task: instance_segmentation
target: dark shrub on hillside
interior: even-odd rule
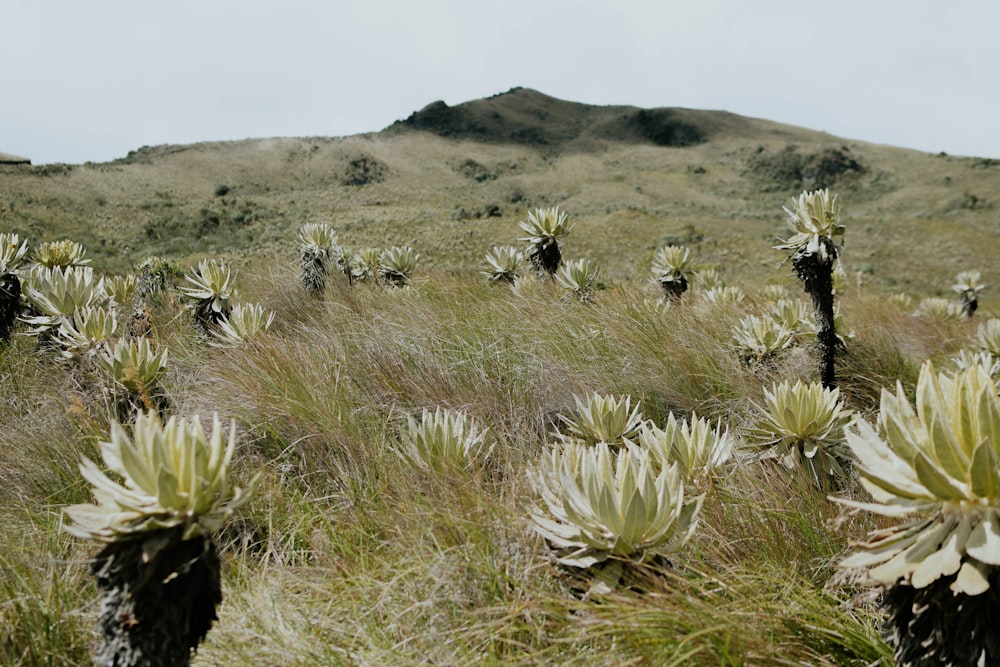
[[[851,156],[847,147],[836,149],[829,148],[810,155],[804,156],[801,171],[804,185],[814,188],[827,188],[833,186],[841,176],[849,174],[863,174],[867,170]]]
[[[384,181],[386,170],[386,166],[379,161],[369,156],[360,156],[350,161],[346,172],[341,179],[341,183],[346,186],[359,186],[374,183],[378,183]]]
[[[464,176],[479,182],[494,180],[497,178],[497,173],[490,170],[485,166],[472,159],[466,159],[456,170]]]
[[[840,185],[845,177],[863,174],[867,171],[865,167],[851,156],[849,150],[846,146],[839,148],[827,148],[811,154],[799,154],[797,146],[789,145],[775,153],[768,153],[764,147],[759,147],[756,152],[747,162],[745,173],[766,190],[788,190],[817,189],[828,188]]]
[[[641,137],[659,146],[672,147],[681,147],[695,145],[705,141],[705,134],[701,129],[676,117],[670,109],[653,109],[651,110],[639,110],[629,119],[629,123]]]

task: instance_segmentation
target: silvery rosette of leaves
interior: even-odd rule
[[[148,537],[156,531],[179,528],[183,540],[215,533],[230,514],[248,500],[256,483],[257,477],[245,488],[233,486],[228,476],[236,442],[235,425],[231,423],[227,440],[217,415],[213,415],[212,431],[207,436],[198,417],[188,418],[171,417],[164,425],[154,412],[138,414],[132,436],[117,422],[112,423],[110,440],[98,443],[102,459],[114,479],[88,458],[83,459],[79,469],[85,480],[91,484],[95,503],[68,506],[64,512],[70,520],[65,529],[72,534],[104,543]]]
[[[842,241],[846,228],[840,221],[840,203],[836,194],[831,194],[827,188],[811,192],[805,192],[792,200],[792,208],[782,208],[788,216],[788,226],[795,234],[782,242],[774,248],[790,250],[796,255],[807,256],[815,256],[822,263],[830,263],[836,256],[831,254],[831,244],[835,245],[838,236]]]
[[[895,393],[883,389],[878,429],[859,419],[847,432],[847,443],[855,454],[862,485],[872,495],[873,503],[837,498],[840,503],[885,516],[906,519],[898,525],[874,531],[865,540],[856,544],[858,551],[844,560],[840,567],[864,571],[862,582],[889,587],[903,581],[916,588],[926,587],[941,577],[956,575],[950,587],[956,594],[977,595],[989,589],[988,575],[1000,564],[1000,401],[996,386],[983,366],[972,365],[953,375],[937,373],[929,360],[922,366],[916,389],[915,404],[911,405],[900,383]]]

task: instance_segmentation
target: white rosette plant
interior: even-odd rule
[[[558,551],[557,561],[563,565],[579,568],[594,568],[597,580],[591,591],[605,591],[616,586],[626,563],[645,563],[658,556],[665,557],[681,549],[695,530],[704,496],[686,499],[682,474],[677,465],[664,466],[648,451],[632,445],[615,451],[607,442],[590,446],[567,441],[544,453],[540,466],[531,473],[531,482],[541,502],[531,512],[532,527]]]
[[[91,484],[95,502],[66,507],[66,532],[105,544],[91,566],[103,597],[98,617],[104,637],[94,658],[95,664],[133,665],[188,665],[192,653],[211,627],[221,598],[220,565],[213,538],[228,517],[249,499],[256,480],[244,489],[231,485],[229,473],[236,442],[235,424],[231,425],[227,438],[216,415],[210,435],[205,433],[198,418],[170,418],[164,425],[155,413],[139,414],[131,436],[121,424],[113,423],[110,440],[99,443],[101,457],[114,479],[87,458],[79,467],[85,480]]]
[[[1000,663],[1000,642],[994,625],[1000,614],[1000,396],[986,369],[976,363],[955,374],[937,373],[932,363],[926,361],[919,374],[914,405],[910,403],[902,386],[882,393],[878,429],[859,419],[847,432],[847,443],[856,457],[862,485],[872,495],[873,502],[836,499],[847,506],[902,520],[896,525],[873,531],[840,566],[858,575],[860,582],[884,590],[883,605],[888,612],[888,633],[899,665],[988,665]]]

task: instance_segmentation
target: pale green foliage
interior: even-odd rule
[[[569,234],[573,227],[567,221],[567,214],[556,207],[545,209],[539,208],[528,212],[528,220],[517,223],[527,236],[517,239],[526,242],[531,246],[539,247],[547,245]]]
[[[787,469],[804,468],[821,489],[831,489],[847,480],[853,457],[845,442],[844,429],[853,420],[853,413],[842,405],[839,399],[839,389],[828,389],[817,383],[805,384],[798,380],[793,386],[786,381],[764,392],[765,404],[755,424],[748,432],[749,437],[760,447],[764,458],[777,458]]]
[[[19,234],[7,233],[0,233],[0,274],[12,273],[16,271],[21,265],[28,248],[27,241],[20,241]]]
[[[195,302],[193,307],[198,311],[217,313],[225,313],[229,308],[229,304],[235,293],[235,277],[226,263],[219,260],[209,258],[201,261],[196,270],[187,272],[184,277],[188,284],[178,288],[182,295]]]
[[[94,462],[84,458],[80,466],[81,474],[92,487],[95,503],[74,505],[66,508],[65,512],[70,521],[64,528],[71,534],[102,542],[152,537],[152,532],[180,527],[183,540],[217,532],[227,517],[249,499],[255,480],[245,489],[231,486],[229,478],[230,463],[236,444],[235,423],[230,425],[227,444],[218,416],[214,414],[212,432],[207,436],[198,417],[188,418],[171,417],[164,425],[153,412],[138,414],[132,437],[116,422],[112,423],[110,441],[99,442],[101,455],[107,469],[122,479],[121,483],[112,480]]]
[[[492,449],[487,443],[490,432],[463,412],[438,408],[432,414],[428,409],[423,409],[421,421],[408,416],[406,427],[401,431],[399,452],[402,458],[415,468],[428,471],[460,470],[483,464]]]
[[[952,286],[952,290],[960,294],[968,293],[977,294],[985,288],[985,284],[981,283],[981,273],[978,271],[962,271],[956,277],[956,282]]]
[[[902,310],[906,310],[907,311],[913,309],[914,305],[914,298],[907,294],[898,292],[889,295],[889,300]]]
[[[685,246],[668,245],[659,249],[653,257],[651,268],[651,272],[654,280],[660,283],[676,281],[687,278],[691,271],[690,249]]]
[[[826,240],[835,243],[839,236],[842,240],[846,227],[840,223],[840,206],[838,196],[827,189],[804,192],[797,198],[793,198],[793,207],[783,209],[788,216],[788,226],[796,233],[791,237],[784,240],[774,248],[790,250],[797,255],[815,255],[821,263],[828,263],[834,259],[830,255]]]
[[[361,248],[354,254],[350,263],[352,276],[359,281],[374,281],[378,276],[380,256],[382,251],[376,248]]]
[[[676,463],[682,475],[689,478],[705,475],[726,464],[732,457],[736,441],[726,431],[722,431],[720,426],[714,429],[708,421],[693,414],[689,420],[679,420],[671,413],[665,426],[662,430],[650,421],[644,422],[638,434],[638,442],[642,449],[650,451],[664,466]]]
[[[1000,319],[996,318],[992,318],[978,325],[976,344],[978,349],[984,351],[991,353],[994,357],[1000,357]]]
[[[736,305],[741,303],[745,298],[745,293],[738,287],[732,286],[710,288],[702,293],[702,298],[706,303],[714,305]]]
[[[713,268],[706,268],[695,272],[695,278],[699,286],[704,290],[725,286],[725,282],[717,269]]]
[[[168,349],[158,350],[154,343],[145,338],[137,339],[121,339],[108,349],[101,352],[96,359],[97,367],[112,380],[133,394],[144,396],[161,381],[167,371]]]
[[[325,223],[307,223],[300,229],[298,237],[299,249],[301,253],[324,258],[328,258],[334,255],[339,249],[338,237],[335,230]]]
[[[842,503],[891,517],[913,516],[900,525],[875,531],[859,546],[862,550],[842,561],[841,567],[864,569],[867,584],[890,586],[903,581],[916,588],[926,587],[939,578],[958,574],[951,586],[953,592],[976,596],[989,588],[988,577],[1000,563],[1000,401],[995,384],[983,367],[975,364],[953,376],[936,373],[930,360],[922,366],[916,389],[915,409],[898,383],[895,394],[883,389],[879,419],[880,433],[861,419],[847,432],[848,444],[854,452],[862,483],[875,500],[872,504],[840,499]]]
[[[65,268],[73,266],[83,266],[89,264],[92,260],[84,257],[86,253],[85,248],[80,244],[67,239],[65,240],[43,243],[38,246],[33,259],[36,264],[48,268]]]
[[[511,245],[505,245],[491,247],[487,252],[484,261],[486,269],[480,272],[492,283],[513,283],[520,275],[520,269],[524,262],[523,252]]]
[[[114,306],[120,309],[124,309],[132,304],[138,292],[139,286],[139,279],[133,274],[126,274],[124,275],[110,276],[105,278],[104,283],[105,291]]]
[[[682,474],[676,465],[662,466],[649,451],[632,446],[615,451],[606,443],[589,446],[565,442],[544,454],[540,466],[531,475],[531,482],[542,503],[534,508],[531,515],[535,530],[563,554],[558,559],[562,564],[578,567],[591,567],[613,557],[641,562],[656,554],[670,554],[680,549],[695,530],[703,496],[685,500]]]
[[[275,312],[266,309],[258,304],[249,303],[234,305],[228,317],[220,320],[213,332],[214,337],[213,344],[220,345],[238,345],[260,337],[268,331],[275,317]]]
[[[24,273],[24,292],[30,307],[40,315],[26,318],[27,322],[35,326],[35,333],[58,327],[63,319],[72,317],[77,310],[90,306],[103,306],[107,301],[103,278],[97,278],[92,268],[79,266],[46,268],[37,266]]]
[[[576,411],[575,419],[566,417],[562,418],[568,430],[565,439],[578,440],[588,444],[605,443],[619,447],[637,434],[642,424],[643,419],[638,401],[633,407],[631,396],[615,397],[594,392],[585,402],[575,395]]]
[[[95,355],[108,345],[118,334],[118,321],[114,311],[101,306],[86,306],[75,311],[71,317],[61,319],[56,338],[63,348],[62,355],[67,358]]]
[[[339,245],[336,232],[326,223],[308,223],[301,228],[298,236],[300,259],[300,276],[302,284],[310,294],[321,295],[325,288],[325,281],[329,271],[328,262],[333,261],[341,272],[349,273],[343,249]]]
[[[383,250],[379,255],[378,274],[383,283],[396,286],[404,286],[408,284],[418,264],[419,256],[411,246],[397,246]]]
[[[788,328],[782,323],[770,317],[759,317],[752,314],[743,318],[733,330],[733,338],[736,349],[744,359],[754,361],[759,363],[790,347],[794,341],[794,332]]]
[[[918,307],[917,314],[922,315],[941,320],[952,320],[961,318],[963,314],[961,305],[957,302],[947,299],[939,297],[928,297],[921,300]]]
[[[1000,360],[990,352],[985,350],[977,351],[963,350],[962,349],[951,359],[952,364],[957,371],[963,371],[973,366],[981,366],[995,380],[1000,378]]]
[[[761,297],[767,301],[776,302],[790,298],[789,290],[784,285],[770,284],[764,286],[760,291]]]
[[[588,302],[592,300],[595,292],[602,288],[599,282],[600,269],[597,264],[586,259],[579,259],[563,263],[555,275],[556,282],[573,296],[581,301]]]
[[[780,298],[772,303],[767,314],[779,325],[795,334],[804,332],[815,333],[816,325],[811,311],[807,304],[797,299]]]

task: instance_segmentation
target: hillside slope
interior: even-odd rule
[[[380,132],[341,138],[283,138],[143,147],[114,162],[82,165],[0,166],[0,229],[18,232],[34,243],[68,236],[85,244],[99,269],[123,271],[150,254],[165,255],[184,265],[205,254],[227,254],[255,267],[295,260],[295,233],[303,222],[327,221],[335,227],[347,248],[412,244],[422,256],[424,270],[473,270],[491,244],[517,241],[517,223],[531,207],[559,205],[577,225],[564,244],[568,257],[586,256],[601,263],[611,279],[645,276],[654,248],[669,242],[690,244],[700,266],[716,266],[729,281],[787,281],[788,269],[775,269],[782,255],[770,247],[786,232],[781,207],[805,188],[830,187],[842,195],[847,229],[844,266],[853,277],[859,271],[867,284],[916,296],[946,295],[954,275],[962,269],[980,269],[987,284],[1000,284],[993,260],[1000,248],[993,192],[1000,191],[1000,162],[924,153],[832,137],[828,134],[723,112],[670,108],[600,107],[559,100],[529,89],[515,89],[503,94],[450,107],[436,101]],[[995,302],[988,288],[983,303]]]

